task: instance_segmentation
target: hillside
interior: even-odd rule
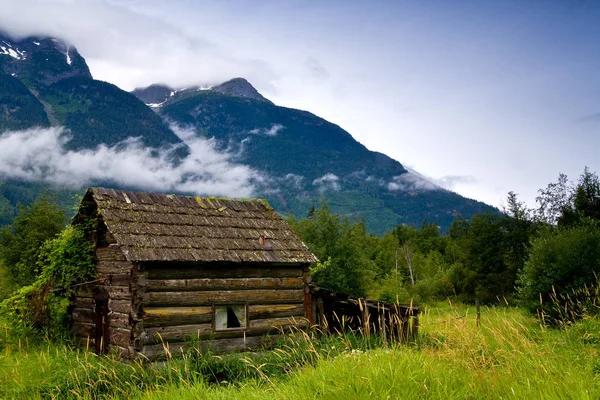
[[[371,151],[354,139],[347,131],[309,112],[277,106],[263,96],[244,78],[236,78],[211,88],[196,87],[177,89],[158,84],[128,93],[111,84],[93,79],[85,60],[71,44],[53,38],[33,37],[16,39],[0,34],[0,132],[16,131],[34,127],[64,127],[64,151],[96,150],[100,145],[109,147],[120,146],[131,137],[136,138],[157,157],[168,154],[174,166],[188,155],[190,150],[168,124],[195,129],[198,138],[209,139],[212,146],[231,162],[249,169],[258,177],[254,183],[253,196],[266,197],[279,212],[304,217],[313,206],[319,207],[323,201],[335,212],[353,218],[364,219],[370,232],[382,233],[401,223],[419,225],[423,220],[436,221],[445,230],[457,214],[469,217],[474,214],[495,209],[438,187],[404,168],[401,163],[383,154]],[[26,196],[0,196],[0,222],[5,223],[14,212],[17,204],[30,202],[32,193],[39,193],[45,185],[23,182],[5,173],[3,187],[31,185]],[[86,184],[117,185],[108,177],[101,181],[91,181]],[[165,153],[165,147],[179,146],[175,153]],[[212,194],[187,192],[182,189],[185,194]],[[202,177],[203,170],[193,172]],[[83,189],[72,186],[73,192]]]

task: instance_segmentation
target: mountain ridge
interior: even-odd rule
[[[363,218],[371,232],[382,233],[401,223],[417,225],[424,220],[436,221],[446,230],[457,213],[466,216],[495,209],[480,202],[464,198],[448,190],[423,184],[423,178],[410,173],[400,162],[382,153],[369,150],[339,126],[306,111],[277,106],[263,96],[244,78],[236,78],[208,88],[199,86],[175,89],[166,84],[156,84],[128,93],[109,83],[94,80],[84,59],[74,46],[56,39],[33,37],[12,41],[0,35],[0,132],[38,127],[62,126],[70,137],[66,149],[72,151],[93,150],[103,146],[117,146],[136,136],[145,147],[160,155],[164,148],[178,146],[178,151],[172,161],[184,160],[191,148],[169,127],[169,123],[188,128],[196,132],[196,140],[210,140],[211,146],[237,163],[259,173],[263,179],[256,188],[256,195],[267,198],[278,211],[289,215],[304,216],[310,208],[324,202],[335,212],[353,218]]]

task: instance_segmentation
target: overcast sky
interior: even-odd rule
[[[95,78],[108,81],[128,90],[160,81],[176,87],[213,84],[238,76],[245,77],[265,96],[279,105],[307,110],[343,127],[370,149],[385,153],[406,165],[461,194],[498,206],[511,189],[533,206],[536,190],[555,180],[561,171],[574,180],[586,165],[600,173],[600,1],[565,0],[515,1],[325,1],[75,0],[0,0],[0,28],[14,35],[45,34],[62,37],[74,44],[86,59]]]

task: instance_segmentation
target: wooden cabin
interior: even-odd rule
[[[196,337],[200,345],[219,350],[241,350],[260,346],[266,335],[277,334],[280,328],[293,325],[301,327],[313,321],[308,266],[318,260],[271,207],[263,200],[229,200],[91,188],[86,193],[73,223],[91,223],[90,239],[95,245],[97,280],[82,286],[78,292],[72,314],[74,322],[73,331],[81,344],[102,352],[117,350],[124,356],[153,358],[166,352],[176,352]]]

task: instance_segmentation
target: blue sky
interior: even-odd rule
[[[511,189],[533,206],[536,190],[555,180],[562,171],[574,180],[587,164],[592,171],[600,171],[600,2],[590,1],[222,1],[63,0],[23,1],[1,0],[0,26],[15,34],[45,33],[63,37],[73,43],[87,60],[94,76],[128,90],[160,81],[179,87],[195,84],[214,84],[240,75],[248,79],[263,95],[280,105],[308,110],[343,127],[370,149],[380,151],[457,192],[497,206]]]

